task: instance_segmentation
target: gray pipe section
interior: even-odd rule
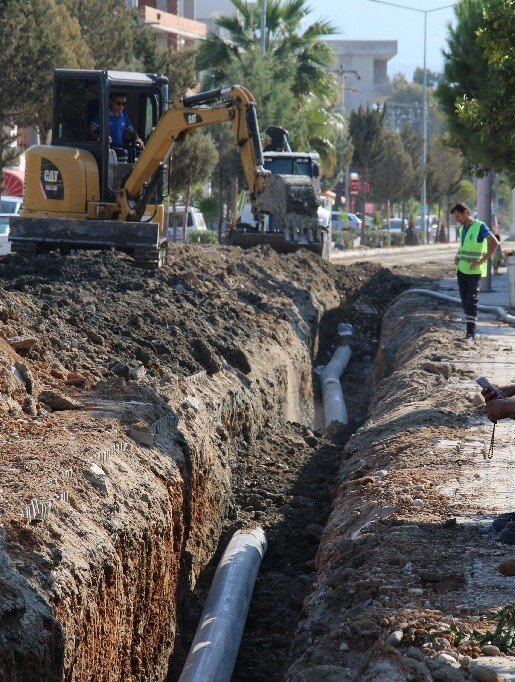
[[[414,288],[415,289],[409,289],[403,292],[399,295],[406,295],[404,294],[414,293],[431,296],[431,297],[456,303],[461,304],[461,299],[430,290]],[[498,316],[509,324],[515,326],[515,316],[507,313],[505,309],[499,306],[497,306],[478,304],[478,310],[485,312],[495,312]]]
[[[324,409],[324,430],[328,431],[333,423],[348,424],[347,412],[340,380],[340,378],[350,359],[351,355],[351,349],[347,346],[339,346],[330,361],[321,372],[321,386]]]
[[[265,534],[260,527],[246,532],[240,530],[234,534],[218,565],[207,599],[196,634],[178,682],[230,682],[238,651],[257,574],[267,546]]]

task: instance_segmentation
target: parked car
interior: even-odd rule
[[[433,242],[435,241],[439,223],[438,216],[432,214],[430,215],[426,215],[426,228],[422,231],[422,217],[417,215],[416,220],[416,229],[421,233],[428,232],[429,240]]]
[[[12,215],[17,215],[19,212],[23,201],[21,197],[4,195],[0,197],[0,257],[10,253],[10,244],[8,240],[9,228],[9,220]]]
[[[183,241],[183,226],[185,206],[181,205],[176,205],[174,213],[174,207],[170,205],[168,215],[168,223],[167,236],[170,241],[174,241],[174,223],[176,227],[176,241]],[[188,209],[186,227],[186,238],[189,232],[207,230],[207,228],[203,215],[198,208],[191,206]]]
[[[347,213],[333,210],[331,213],[331,217],[332,227],[334,231],[350,228],[357,232],[360,231],[362,223],[361,219],[354,213]],[[344,220],[345,215],[347,219]]]
[[[390,218],[390,232],[394,232],[401,233],[405,232],[407,229],[409,224],[408,219],[404,218]],[[383,220],[382,224],[381,229],[388,230],[388,224],[387,220]]]

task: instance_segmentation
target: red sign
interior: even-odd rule
[[[377,211],[377,205],[373,202],[365,202],[365,214],[370,215]]]
[[[361,188],[361,182],[359,178],[351,178],[349,184],[350,192],[355,194],[359,193],[359,192]]]
[[[349,182],[349,189],[351,194],[357,194],[364,191],[368,194],[370,190],[370,188],[368,180],[363,181],[359,178],[351,178]]]

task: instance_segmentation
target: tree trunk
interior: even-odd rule
[[[185,199],[184,209],[183,222],[182,240],[185,244],[187,241],[187,229],[188,213],[191,197],[191,187],[190,183],[187,187]]]

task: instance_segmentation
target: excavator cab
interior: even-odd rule
[[[113,202],[124,178],[128,175],[139,155],[139,150],[133,142],[125,141],[123,145],[117,147],[109,137],[110,98],[123,97],[126,103],[122,114],[130,121],[139,138],[145,142],[149,137],[166,109],[168,93],[168,82],[166,78],[152,74],[133,73],[112,71],[89,71],[66,69],[56,69],[54,76],[54,110],[52,134],[52,146],[63,147],[74,147],[89,151],[95,158],[99,171],[100,201]],[[157,184],[158,189],[155,203],[162,203],[162,182]],[[92,121],[98,128],[98,140],[91,135]]]

